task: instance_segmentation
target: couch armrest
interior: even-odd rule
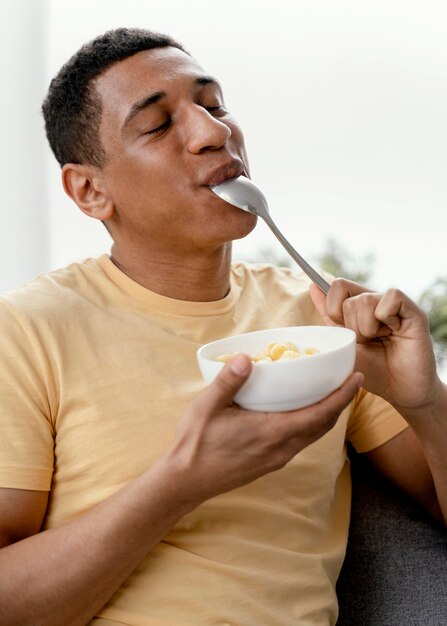
[[[337,586],[340,606],[338,626],[447,626],[447,532],[430,519],[426,513],[377,473],[365,459],[351,451],[353,486],[353,504],[347,554]]]

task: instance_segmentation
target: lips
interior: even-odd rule
[[[220,166],[207,175],[201,184],[201,186],[209,187],[221,184],[227,180],[235,178],[245,174],[244,167],[241,161],[234,159],[229,162]]]

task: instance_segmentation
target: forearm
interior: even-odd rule
[[[447,384],[440,383],[439,392],[434,403],[420,415],[415,415],[415,411],[400,410],[401,414],[411,425],[422,447],[431,471],[438,502],[447,527]]]
[[[143,475],[86,514],[56,528],[45,531],[0,550],[0,623],[4,626],[61,626],[82,626],[89,622],[149,552],[177,522],[185,514],[196,505],[182,500],[177,486],[176,469],[169,459],[162,459]]]

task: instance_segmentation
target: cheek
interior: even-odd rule
[[[109,186],[114,198],[119,205],[126,201],[131,203],[138,199],[147,198],[149,193],[157,194],[157,192],[171,175],[169,168],[161,166],[156,161],[155,163],[144,154],[136,155],[123,154],[121,158],[115,159],[108,169],[107,174]]]
[[[235,118],[228,115],[227,124],[231,131],[231,137],[230,141],[236,146],[237,146],[241,154],[246,154],[245,143],[244,136],[241,128]]]
[[[141,188],[146,194],[149,189],[154,193],[164,193],[168,195],[170,190],[181,182],[182,175],[185,171],[178,152],[173,151],[169,146],[160,146],[155,149],[143,148],[132,154],[127,153],[123,155],[115,170],[115,174],[129,186],[133,186],[136,190]]]

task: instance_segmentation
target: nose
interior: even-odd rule
[[[186,144],[189,152],[193,154],[199,154],[208,150],[215,150],[224,146],[232,134],[230,127],[222,121],[215,117],[203,107],[195,105],[188,111]]]

